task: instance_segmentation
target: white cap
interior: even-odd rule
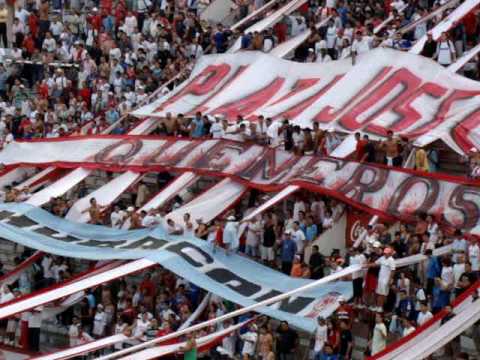
[[[129,212],[132,212],[136,209],[132,206],[131,206],[127,208],[128,213]]]
[[[227,221],[235,221],[236,219],[233,215],[229,215],[231,216],[227,217]]]

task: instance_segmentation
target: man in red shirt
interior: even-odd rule
[[[367,141],[361,138],[361,135],[358,131],[355,135],[356,144],[355,159],[357,161],[362,161],[363,158],[365,154],[365,147],[367,143]]]

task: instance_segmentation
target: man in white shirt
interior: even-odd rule
[[[176,224],[173,219],[167,219],[167,231],[169,235],[181,235],[183,234],[183,230],[181,226]]]
[[[358,308],[364,308],[363,301],[363,282],[365,273],[362,269],[352,274],[353,288],[353,294],[354,302]],[[350,259],[350,265],[359,265],[363,267],[366,263],[366,258],[364,254],[359,251],[359,248],[351,248],[352,253]]]
[[[294,221],[293,226],[292,232],[291,237],[292,235],[292,240],[296,243],[297,249],[297,254],[303,255],[306,239],[304,232],[300,229],[300,224],[298,221]]]
[[[456,61],[456,50],[454,45],[452,41],[448,39],[447,33],[443,32],[437,44],[437,49],[434,57],[440,65],[447,66],[451,64]]]
[[[57,47],[56,41],[55,40],[50,32],[46,32],[46,37],[43,42],[42,46],[42,50],[46,51],[51,53],[55,51]]]
[[[420,307],[420,311],[417,316],[417,325],[420,326],[427,322],[429,320],[433,317],[432,313],[428,310],[428,306],[427,303],[423,302]]]
[[[315,358],[319,357],[327,340],[327,332],[328,330],[325,319],[323,317],[319,317],[317,327],[315,333],[315,341],[314,348]]]
[[[389,293],[390,289],[390,285],[392,274],[396,268],[395,261],[393,257],[393,249],[387,246],[384,250],[384,256],[380,257],[374,264],[368,266],[379,266],[380,268],[378,277],[378,281],[376,290],[377,298],[377,306],[372,310],[379,312],[383,312],[383,307],[385,300]]]
[[[224,134],[224,130],[220,120],[221,120],[221,117],[219,115],[215,115],[214,118],[214,120],[211,125],[210,129],[210,133],[212,137],[212,138],[216,139],[218,138],[222,138]]]
[[[467,241],[464,239],[461,230],[456,229],[455,233],[455,237],[452,243],[452,251],[453,253],[452,258],[453,262],[457,263],[459,255],[467,253],[468,245]]]
[[[255,353],[258,336],[257,329],[256,325],[253,323],[249,325],[247,332],[246,332],[239,337],[243,340],[243,344],[242,353],[244,359],[248,359],[253,358],[253,357]]]
[[[142,210],[142,226],[148,228],[157,226],[161,224],[161,218],[158,213],[156,209],[151,209],[147,212]]]
[[[230,251],[235,245],[237,243],[237,239],[238,225],[234,216],[230,215],[227,219],[227,222],[224,229],[223,234],[223,238],[222,238],[225,249],[226,254],[228,255]]]
[[[359,54],[365,53],[371,50],[372,46],[370,37],[364,37],[361,31],[358,31],[352,44],[351,52],[352,56],[352,63],[355,64],[356,58]]]
[[[472,239],[468,248],[468,257],[470,264],[471,262],[472,271],[476,273],[480,271],[479,257],[480,259],[480,248],[478,244],[478,240],[474,238],[475,239]]]
[[[114,207],[114,211],[111,213],[110,218],[112,228],[119,229],[121,228],[127,215],[125,211],[121,210],[120,206],[116,205]]]

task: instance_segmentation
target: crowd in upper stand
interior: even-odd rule
[[[5,48],[0,51],[0,128],[2,145],[17,139],[97,134],[114,124],[113,134],[125,134],[139,121],[126,115],[163,84],[168,83],[167,92],[188,76],[197,59],[204,54],[223,53],[240,37],[242,50],[257,50],[265,52],[308,29],[313,29],[310,37],[294,51],[293,61],[320,63],[348,58],[355,62],[356,56],[377,46],[407,50],[424,35],[429,36],[421,53],[447,66],[478,42],[478,16],[473,11],[435,42],[427,33],[446,13],[441,13],[404,34],[397,31],[445,3],[430,1],[311,1],[266,30],[251,34],[201,20],[200,16],[209,0],[103,1],[94,3],[72,0],[66,4],[44,1],[16,2],[12,46],[7,49],[7,8],[0,5],[0,42]],[[312,340],[312,358],[320,360],[350,359],[355,347],[354,334],[368,333],[368,353],[378,353],[391,341],[410,334],[444,308],[451,311],[451,302],[474,284],[478,277],[480,249],[474,236],[442,227],[438,220],[422,214],[414,224],[379,224],[366,229],[367,235],[358,247],[351,246],[345,251],[320,252],[314,241],[339,221],[346,207],[331,198],[304,192],[249,221],[240,239],[240,252],[293,277],[317,279],[340,270],[351,264],[366,265],[364,270],[352,275],[354,297],[350,303],[339,297],[340,306],[329,319],[319,318],[316,332]],[[69,343],[73,345],[123,331],[136,338],[116,349],[169,333],[179,327],[197,307],[204,295],[197,287],[163,269],[141,277],[129,277],[91,290],[80,303],[58,316],[57,321],[68,329]],[[261,117],[255,122],[246,122],[242,117],[231,123],[221,117],[198,114],[191,119],[178,114],[159,121],[156,133],[170,136],[226,138],[282,148],[300,155],[330,155],[342,140],[337,134],[319,129],[317,123],[310,129],[303,129],[286,121],[275,122]],[[245,359],[293,359],[300,346],[298,333],[286,324],[264,318],[223,340],[222,349],[239,354]],[[129,223],[131,229],[150,227],[164,222],[165,214],[181,206],[186,200],[178,197],[160,209],[136,212],[153,194],[142,181],[134,190],[135,201],[118,203],[105,210],[93,200],[88,210],[92,223],[120,228]],[[251,193],[249,198],[224,217],[207,224],[186,214],[182,223],[169,222],[164,225],[171,234],[193,234],[210,243],[213,249],[231,251],[232,231],[238,236],[238,222],[262,202],[259,194]],[[24,273],[12,287],[2,287],[0,298],[2,303],[37,289],[66,280],[80,271],[71,261],[46,255],[40,262]],[[392,134],[383,141],[374,141],[359,133],[352,160],[404,167],[412,149],[411,143]],[[34,310],[0,323],[0,339],[5,343],[38,351],[41,321]],[[83,183],[62,197],[53,199],[44,208],[63,217],[76,200],[88,194],[87,184]],[[435,147],[415,150],[412,164],[417,170],[435,172],[439,170],[439,156]],[[216,317],[233,309],[235,305],[214,296],[198,321]],[[237,0],[234,17],[239,20],[264,4],[263,0]],[[397,269],[393,259],[420,253],[427,255],[427,261]],[[3,192],[5,201],[23,201],[31,195],[30,190],[11,187]],[[473,150],[467,159],[470,177],[479,177],[480,155]],[[452,358],[465,359],[456,339],[444,349]],[[475,79],[479,74],[475,57],[464,69],[464,74]],[[433,250],[452,243],[453,254],[434,256]],[[475,325],[472,338],[480,349],[480,329]],[[378,31],[374,29],[391,14],[394,19]],[[220,324],[195,335],[200,336],[229,325]],[[21,336],[22,321],[28,323],[29,337]],[[160,188],[168,182],[159,178]],[[281,0],[270,12],[283,5]],[[442,321],[447,321],[454,315],[446,315]],[[210,356],[222,356],[213,350]]]

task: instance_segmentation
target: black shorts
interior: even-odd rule
[[[353,297],[356,298],[361,298],[363,294],[363,277],[359,277],[361,278],[354,279],[353,282]]]

